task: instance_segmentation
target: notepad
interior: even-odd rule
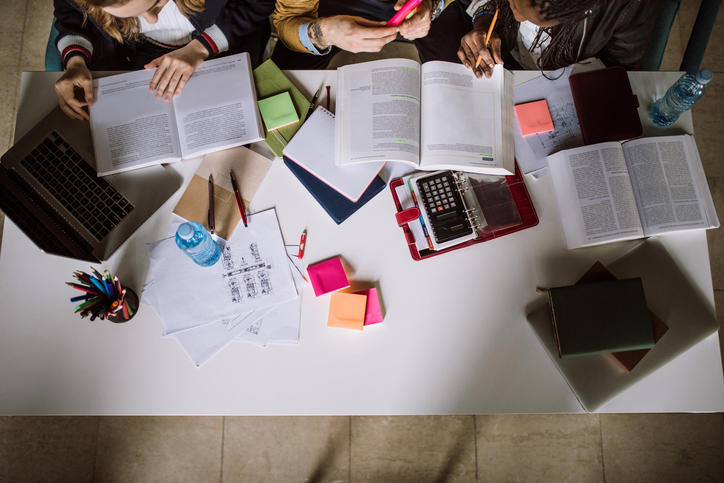
[[[259,109],[267,130],[272,131],[298,122],[299,118],[296,111],[289,92],[286,91],[258,101]]]
[[[311,265],[307,269],[307,270],[316,297],[349,287],[349,283],[341,262],[339,256],[331,259]]]
[[[547,101],[543,99],[541,100],[519,104],[514,106],[520,129],[523,136],[534,134],[549,132],[554,130],[554,125],[548,107]]]
[[[322,107],[318,107],[307,120],[284,149],[283,154],[343,196],[353,202],[357,201],[375,179],[386,163],[365,163],[344,167],[336,166],[335,161],[334,145],[335,141],[335,119],[333,114]]]
[[[364,326],[367,296],[354,293],[348,293],[338,292],[331,295],[328,322],[328,327],[332,327],[349,329],[362,331]]]
[[[381,310],[378,293],[376,288],[372,288],[366,290],[355,292],[356,294],[363,295],[367,297],[364,321],[365,326],[383,322],[383,316]]]

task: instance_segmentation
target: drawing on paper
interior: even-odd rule
[[[244,253],[236,254],[231,244],[227,244],[222,252],[222,266],[224,270],[223,275],[226,281],[231,301],[238,304],[245,299],[254,299],[264,296],[273,295],[274,291],[271,278],[272,258],[263,259],[257,242],[253,242],[248,245],[247,257]]]

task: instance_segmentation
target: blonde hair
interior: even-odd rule
[[[122,5],[131,0],[74,0],[80,7],[84,14],[84,22],[87,21],[87,17],[91,17],[95,23],[109,35],[120,43],[124,43],[124,39],[131,39],[136,40],[139,36],[140,25],[137,17],[123,18],[116,17],[104,11],[103,7]],[[206,0],[169,0],[175,2],[179,10],[184,16],[188,17],[194,13],[204,11]]]

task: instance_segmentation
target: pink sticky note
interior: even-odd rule
[[[547,101],[545,99],[536,101],[520,104],[514,106],[520,129],[523,136],[553,131],[554,127],[552,119],[548,108]]]
[[[376,288],[372,288],[354,293],[367,296],[366,308],[365,312],[364,325],[370,325],[383,322],[383,317],[379,300]]]
[[[307,269],[311,284],[314,290],[315,296],[319,296],[349,287],[349,283],[345,272],[342,266],[341,259],[338,257],[311,265]]]

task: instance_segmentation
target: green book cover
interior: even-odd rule
[[[276,130],[267,132],[265,141],[275,155],[281,157],[283,149],[305,120],[310,103],[304,95],[276,65],[271,59],[269,59],[257,67],[253,72],[257,94],[257,98],[262,99],[284,92],[289,93],[297,113],[298,113],[301,121]]]
[[[653,348],[654,344],[653,329],[640,278],[578,284],[573,286],[552,288],[548,292],[552,313],[554,333],[561,358]]]
[[[260,112],[267,130],[272,131],[290,125],[299,121],[299,118],[295,109],[294,105],[288,92],[285,92],[259,100],[258,104]]]

